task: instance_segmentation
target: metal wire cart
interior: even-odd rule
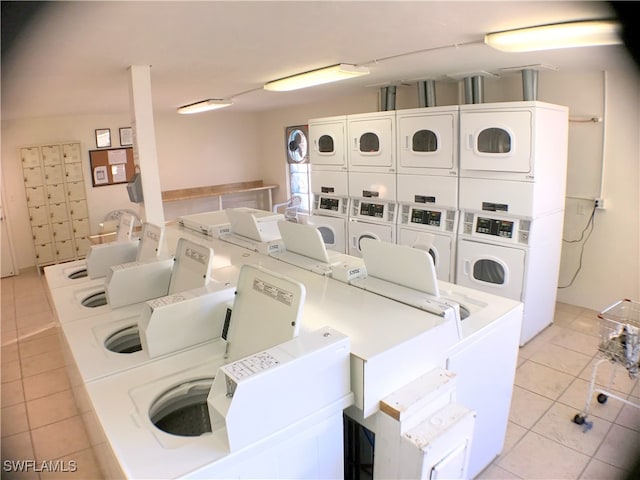
[[[590,405],[595,391],[599,392],[596,400],[601,404],[606,403],[607,399],[611,397],[640,409],[640,404],[635,404],[608,391],[595,387],[595,382],[598,369],[601,364],[607,361],[614,364],[609,382],[609,388],[613,383],[616,372],[621,365],[625,368],[631,378],[635,378],[640,368],[640,303],[625,298],[613,304],[599,314],[601,335],[599,349],[600,359],[594,364],[589,390],[585,407],[583,411],[575,415],[573,419],[574,423],[584,426],[586,431],[591,428],[592,422],[587,421]]]

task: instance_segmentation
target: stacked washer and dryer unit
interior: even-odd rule
[[[335,214],[336,208],[347,229],[346,250],[327,243],[328,247],[360,257],[359,243],[362,238],[370,238],[428,249],[434,261],[438,279],[521,301],[526,304],[520,345],[523,345],[553,321],[560,259],[565,194],[568,128],[568,108],[528,99],[528,101],[502,103],[477,103],[458,106],[430,107],[310,120],[312,184],[314,207],[310,222],[320,225],[319,215]],[[333,147],[345,146],[342,161],[332,174],[341,179],[340,188],[327,185],[326,162],[319,152],[320,138],[328,135],[330,120],[347,126],[330,132],[347,132],[346,140],[333,139]]]

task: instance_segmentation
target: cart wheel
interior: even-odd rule
[[[606,394],[600,393],[599,395],[598,393],[597,399],[598,403],[603,404],[607,402],[608,397]]]
[[[583,425],[585,421],[586,417],[585,416],[580,414],[576,414],[573,419],[573,422],[577,424],[578,425]]]

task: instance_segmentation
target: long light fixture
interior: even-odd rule
[[[509,52],[522,52],[590,46],[597,46],[618,44],[622,43],[620,36],[620,26],[618,22],[611,20],[594,20],[592,21],[584,21],[545,25],[486,34],[484,38],[484,43],[498,50]]]
[[[322,68],[294,75],[266,83],[263,89],[271,91],[289,91],[352,78],[359,76],[366,75],[370,73],[368,68],[347,64],[338,64],[331,66]]]
[[[233,102],[230,100],[212,99],[208,99],[180,107],[177,110],[178,113],[183,114],[190,114],[199,113],[226,107],[232,105]]]

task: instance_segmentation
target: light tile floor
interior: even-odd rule
[[[589,419],[594,425],[587,431],[572,422],[573,416],[584,408],[597,352],[599,333],[597,312],[564,304],[558,304],[554,323],[520,350],[506,442],[503,452],[478,478],[483,479],[518,479],[541,480],[576,479],[616,480],[628,478],[629,462],[640,454],[640,410],[611,398],[603,405],[592,402]],[[2,479],[101,479],[85,430],[72,396],[59,343],[59,331],[47,296],[45,279],[34,269],[2,280],[0,290],[2,305],[1,315],[2,373],[1,396],[2,418],[1,427]],[[640,405],[640,384],[637,379],[631,379],[623,368],[619,368],[611,389],[617,395]],[[12,471],[6,460],[35,460],[24,472]],[[607,386],[611,365],[607,363],[598,371],[597,382]],[[73,472],[46,472],[47,467],[77,471]]]

